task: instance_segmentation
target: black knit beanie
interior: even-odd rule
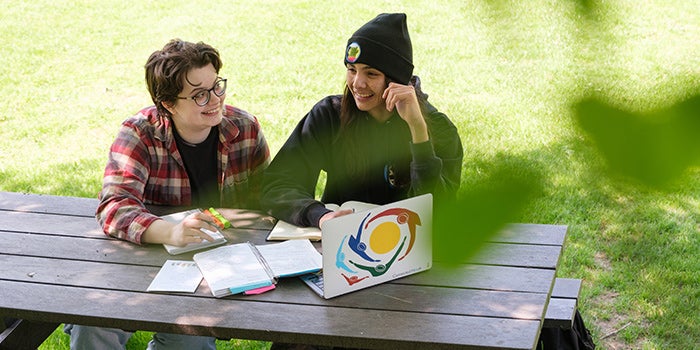
[[[362,63],[377,69],[394,81],[403,84],[409,84],[413,71],[412,56],[412,47],[407,27],[405,13],[388,14],[384,13],[379,15],[358,29],[348,40],[345,52],[344,63]]]

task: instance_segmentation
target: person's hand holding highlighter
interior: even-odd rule
[[[160,243],[172,245],[180,247],[193,243],[198,243],[205,240],[210,241],[216,240],[209,234],[205,230],[215,231],[221,234],[221,230],[231,227],[231,223],[213,208],[199,211],[190,215],[180,222],[176,224],[171,223],[164,220],[158,220],[152,223],[150,227],[143,233],[142,241],[150,243]]]

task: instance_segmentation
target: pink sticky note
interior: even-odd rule
[[[254,289],[248,290],[243,293],[247,295],[252,295],[261,294],[270,290],[272,290],[276,288],[276,286],[275,284],[271,284],[271,285]]]

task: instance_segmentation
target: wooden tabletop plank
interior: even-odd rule
[[[14,212],[0,211],[0,220],[3,224],[2,229],[6,231],[39,233],[50,235],[62,235],[78,237],[109,238],[103,232],[94,218],[22,212]],[[481,251],[475,255],[464,259],[465,263],[493,264],[497,263],[501,265],[548,268],[555,268],[558,262],[560,246],[549,245],[495,243],[485,243]],[[250,241],[256,244],[266,244],[267,231],[249,231],[238,229],[225,230],[230,241]],[[259,222],[251,224],[259,226]],[[251,219],[251,223],[257,220]]]
[[[94,217],[96,207],[98,202],[96,198],[90,198],[70,197],[47,195],[31,194],[27,194],[11,192],[0,192],[0,210],[45,213],[54,213],[58,214],[90,217]]]
[[[113,239],[99,239],[19,233],[0,231],[3,239],[0,243],[0,252],[13,255],[45,257],[103,262],[122,262],[149,266],[162,266],[163,262],[170,256],[162,247],[158,249],[154,246],[150,249],[138,246],[129,242]]]
[[[354,308],[360,305],[366,309],[421,312],[430,313],[538,320],[542,318],[547,302],[547,295],[539,293],[519,292],[513,292],[446,287],[440,287],[394,283],[385,283],[326,300],[316,294],[298,278],[281,279],[275,291],[255,296],[243,296],[238,298],[283,303],[297,303],[301,305],[325,305]]]
[[[321,298],[299,279],[291,277],[282,279],[274,291],[254,296],[235,295],[227,298],[307,305],[325,305],[351,307],[362,304],[368,309],[427,312],[539,320],[542,316],[546,303],[546,294],[523,292],[509,292],[447,287],[443,288],[392,283],[386,283],[328,300]],[[4,280],[126,291],[144,292],[160,268],[144,266],[17,256],[0,254],[0,263],[8,272],[2,275]],[[194,296],[213,298],[207,285],[203,281]],[[74,306],[80,307],[80,303]]]
[[[103,232],[96,219],[92,217],[13,211],[0,211],[0,220],[2,224],[0,228],[4,231],[27,232],[51,235],[62,235],[79,237],[108,238]],[[272,217],[262,215],[257,212],[237,209],[226,209],[227,215],[234,215],[236,219],[231,221],[235,227],[224,231],[229,233],[233,240],[237,234],[259,234],[260,238],[245,236],[241,239],[251,239],[259,243],[264,243],[270,229],[274,226]]]
[[[8,280],[35,283],[42,283],[58,285],[78,286],[120,290],[145,292],[150,283],[161,268],[157,266],[148,266],[104,263],[89,261],[60,259],[0,254],[0,263],[6,270],[2,275],[2,280]]]
[[[4,281],[0,285],[0,295],[6,296],[0,302],[0,314],[12,314],[19,318],[49,322],[60,322],[177,333],[210,335],[224,339],[235,338],[308,343],[323,345],[350,346],[366,348],[441,349],[451,344],[463,344],[455,348],[467,349],[476,347],[514,349],[532,349],[541,321],[493,318],[375,310],[341,307],[328,307],[260,302],[251,300],[212,299],[159,294],[137,293]],[[79,300],[86,306],[78,312],[64,306],[74,304]],[[17,307],[26,303],[27,298],[33,301],[31,310]],[[113,307],[117,303],[122,304],[120,308]]]
[[[94,217],[95,212],[98,202],[96,198],[86,198],[14,193],[14,192],[0,192],[0,211],[12,211],[42,213],[48,213],[89,217]],[[493,242],[555,245],[563,245],[567,229],[565,225],[512,224],[511,224],[502,229],[500,233],[489,241]],[[234,227],[245,228],[270,229],[274,224],[274,218],[257,211],[241,209],[230,209],[236,219]],[[174,207],[148,206],[159,215],[179,209]]]
[[[162,245],[150,244],[141,246],[130,242],[109,238],[104,240],[101,236],[93,237],[55,236],[51,235],[9,232],[0,230],[3,238],[0,242],[0,252],[8,254],[82,260],[101,262],[125,263],[152,266],[161,266],[167,259],[190,260],[196,252],[192,252],[175,255],[169,255]],[[224,232],[228,240],[245,241],[264,240],[265,232],[257,230],[239,230],[235,229]]]
[[[3,237],[0,243],[0,250],[3,254],[12,255],[86,261],[148,266],[160,268],[168,259],[181,260],[190,260],[193,253],[188,253],[175,256],[169,255],[162,247],[153,245],[144,248],[125,241],[53,236],[35,235],[0,231]],[[420,274],[405,277],[395,282],[405,284],[432,285],[479,289],[491,289],[505,291],[518,291],[544,293],[550,292],[544,285],[550,285],[553,278],[554,270],[547,269],[465,264],[451,266],[435,264],[431,270]]]
[[[99,225],[94,217],[70,216],[51,214],[43,214],[30,212],[0,211],[0,221],[2,224],[0,227],[3,231],[26,232],[37,233],[51,235],[63,235],[81,237],[106,238]]]
[[[450,286],[454,287],[508,291],[517,291],[549,294],[554,279],[555,271],[548,269],[514,267],[486,265],[446,265],[435,263],[430,270],[421,273],[404,277],[395,283],[403,283],[421,285]]]
[[[53,236],[0,231],[3,236],[0,246],[3,253],[8,254],[92,261],[136,264],[150,266],[161,266],[168,259],[189,260],[194,253],[188,253],[174,256],[170,255],[160,246],[156,245],[140,246],[124,241],[113,239],[97,239],[62,236]],[[522,268],[523,274],[526,278],[530,279],[547,272],[545,279],[555,270],[539,269],[528,272],[523,272],[529,270]],[[501,245],[504,250],[498,254],[517,255],[517,251],[512,251],[519,245]],[[532,261],[524,260],[517,263],[521,266],[531,262],[532,267],[541,267],[537,260]],[[530,280],[523,281],[516,277],[514,281],[521,281],[525,285],[536,285]],[[486,259],[485,261],[474,260],[480,263],[498,263],[497,260]],[[509,274],[500,275],[510,280],[514,277]],[[492,276],[483,276],[483,280],[493,280]],[[457,265],[457,267],[469,266],[470,271],[474,268],[469,265]],[[456,279],[447,275],[445,281]],[[264,234],[258,234],[260,240]],[[505,270],[497,270],[500,274]],[[513,286],[512,282],[507,284]]]
[[[0,211],[1,231],[20,233],[31,233],[49,236],[70,236],[80,238],[87,238],[111,240],[116,240],[104,234],[95,218],[68,216],[64,216],[52,214],[42,214],[22,212],[16,212]],[[266,238],[269,230],[258,229],[236,228],[233,228],[222,231],[230,242],[241,242],[250,241],[256,244],[266,244],[265,238]],[[258,222],[251,225],[261,226],[264,224]]]
[[[563,246],[568,228],[566,225],[555,225],[525,224],[519,223],[517,224],[509,224],[496,235],[491,241],[507,243],[543,244]]]
[[[479,252],[475,256],[468,257],[463,261],[466,263],[489,264],[508,266],[531,267],[555,269],[558,264],[561,251],[561,247],[552,245],[511,244],[501,243],[485,243]]]

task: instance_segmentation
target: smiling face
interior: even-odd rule
[[[385,101],[382,97],[383,93],[387,86],[386,76],[380,71],[365,64],[358,63],[356,64],[347,64],[346,83],[353,96],[358,109],[367,112],[374,118],[381,121],[387,119],[392,114],[386,108]]]
[[[222,120],[224,108],[224,102],[226,95],[218,96],[211,91],[208,103],[203,106],[198,106],[192,98],[199,93],[204,92],[213,88],[219,78],[217,73],[213,65],[209,64],[203,67],[190,70],[185,76],[183,84],[183,89],[178,96],[182,97],[175,100],[174,104],[163,102],[166,109],[171,113],[171,117],[180,135],[187,141],[193,143],[201,143],[208,135],[211,127],[218,125]]]

